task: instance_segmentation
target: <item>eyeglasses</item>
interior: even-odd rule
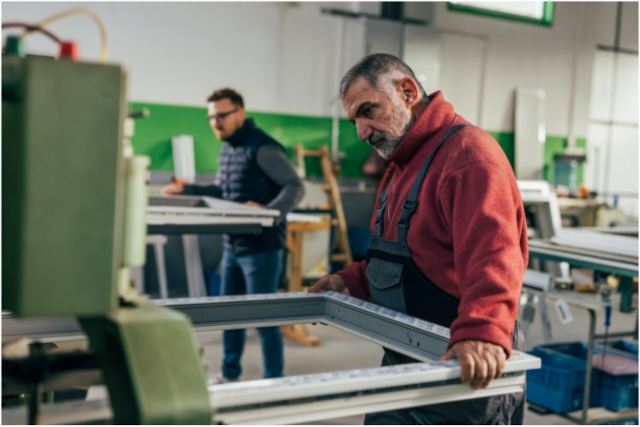
[[[225,120],[227,116],[231,115],[239,110],[239,107],[235,109],[224,113],[219,113],[215,115],[210,115],[206,117],[206,120],[210,122],[221,121],[221,122]]]

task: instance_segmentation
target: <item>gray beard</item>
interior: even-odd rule
[[[413,124],[414,122],[411,117],[409,112],[402,111],[399,107],[394,109],[394,119],[398,122],[403,121],[404,116],[408,115],[409,116],[406,124],[400,136],[396,138],[390,138],[386,133],[379,133],[369,138],[368,143],[371,145],[377,144],[374,148],[383,159],[388,160],[392,155],[400,144],[402,140]]]
[[[381,157],[386,160],[394,153],[401,141],[401,139],[391,139],[387,138],[386,134],[380,134],[383,140],[376,146],[374,148]]]

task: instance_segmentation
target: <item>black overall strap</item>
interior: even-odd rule
[[[395,176],[395,172],[389,181],[389,182],[378,198],[378,202],[379,202],[376,215],[376,220],[374,228],[374,232],[372,237],[382,237],[383,230],[384,214],[386,206],[388,191],[389,187]]]
[[[388,184],[387,186],[380,195],[378,199],[379,205],[377,209],[376,220],[374,230],[373,237],[382,237],[384,216],[385,206],[386,208],[387,194],[389,186]]]
[[[471,126],[468,124],[461,124],[450,128],[424,163],[411,188],[409,194],[402,207],[402,215],[397,225],[398,227],[398,242],[406,243],[406,232],[409,227],[409,220],[417,208],[417,198],[419,191],[428,169],[438,151],[445,141],[453,134],[459,130],[467,126]]]

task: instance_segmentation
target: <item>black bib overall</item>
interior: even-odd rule
[[[468,125],[464,124],[452,127],[444,136],[421,168],[402,207],[401,217],[397,225],[398,231],[397,241],[386,240],[382,238],[388,187],[380,194],[372,242],[366,254],[366,275],[370,283],[369,289],[373,303],[449,328],[458,315],[459,300],[436,286],[425,274],[421,272],[411,257],[406,240],[410,219],[417,207],[417,197],[422,183],[432,161],[439,149],[452,134]],[[369,414],[365,418],[365,424],[522,424],[524,413],[524,393],[514,394],[432,405],[404,410],[391,411]],[[386,348],[382,366],[388,365],[417,362],[416,360]],[[524,351],[524,340],[517,321],[512,338],[513,349]]]

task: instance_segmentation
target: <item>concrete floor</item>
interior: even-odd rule
[[[307,325],[309,332],[321,339],[321,345],[317,347],[307,347],[285,338],[285,372],[286,376],[354,369],[379,366],[383,352],[380,346],[331,327],[320,325]],[[553,304],[549,304],[554,342],[579,341],[587,341],[589,316],[585,310],[572,308],[574,321],[567,325],[561,325]],[[247,333],[247,340],[242,364],[243,368],[242,381],[260,379],[263,373],[261,349],[259,339],[255,330],[250,329]],[[215,375],[219,370],[222,358],[222,332],[205,332],[196,334],[204,351],[204,361],[210,373]],[[526,409],[525,425],[572,424],[566,420],[556,415],[540,415]],[[637,321],[636,314],[627,315],[613,311],[611,332],[632,330]],[[527,348],[543,343],[541,324],[538,315],[529,329],[527,340]],[[348,425],[362,424],[363,416],[353,416],[341,418],[323,420],[312,424],[325,424]],[[598,318],[598,333],[604,333],[603,318],[601,313]]]

